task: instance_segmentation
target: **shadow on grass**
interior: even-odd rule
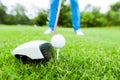
[[[18,62],[17,63],[19,62],[23,64],[24,65],[25,64],[36,65],[41,64],[45,66],[47,66],[47,63],[50,62],[54,62],[54,59],[52,58],[48,60],[49,59],[30,59],[29,57],[25,56],[19,57],[21,56],[15,56],[16,59],[14,59]]]

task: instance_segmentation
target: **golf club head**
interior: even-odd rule
[[[32,41],[24,43],[15,48],[12,52],[12,53],[16,58],[21,59],[24,61],[29,61],[38,60],[42,60],[49,61],[53,56],[53,48],[51,44],[49,42],[41,40],[34,40],[36,41]]]

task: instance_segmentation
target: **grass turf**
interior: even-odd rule
[[[84,80],[89,79],[102,80],[100,79],[115,80],[113,79],[119,80],[120,78],[120,36],[120,27],[114,27],[94,28],[83,28],[83,32],[85,33],[85,36],[78,36],[74,33],[72,28],[57,28],[57,32],[58,34],[62,34],[65,38],[66,39],[66,43],[65,47],[60,50],[60,54],[58,62],[55,58],[45,64],[39,63],[23,63],[19,60],[14,57],[11,53],[12,50],[19,45],[28,41],[35,40],[45,40],[50,41],[52,34],[48,35],[43,34],[43,32],[48,28],[46,27],[39,27],[35,28],[30,26],[19,26],[11,25],[13,26],[4,25],[0,25],[0,80],[15,80],[13,79],[22,80],[72,80]],[[55,53],[56,55],[56,51],[55,49]]]

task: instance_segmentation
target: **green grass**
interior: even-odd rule
[[[34,63],[27,63],[25,64],[20,61],[14,57],[11,53],[12,50],[19,45],[28,41],[35,40],[45,40],[50,41],[52,35],[46,35],[42,33],[48,28],[46,27],[37,27],[37,28],[26,26],[21,26],[23,27],[18,26],[14,26],[0,25],[0,80],[90,80],[88,79],[97,80],[120,80],[120,27],[115,27],[95,28],[83,28],[83,32],[85,33],[85,36],[78,36],[74,33],[72,28],[57,28],[57,32],[58,34],[62,34],[65,38],[66,39],[66,43],[65,47],[60,50],[60,54],[58,62],[55,57],[52,61],[50,61],[45,65],[41,63],[36,64]],[[56,55],[56,50],[55,53]]]

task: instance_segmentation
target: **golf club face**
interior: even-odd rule
[[[41,47],[39,47],[43,55],[45,60],[48,61],[53,57],[53,51],[54,53],[52,45],[49,43],[45,43],[41,45],[39,46]]]

